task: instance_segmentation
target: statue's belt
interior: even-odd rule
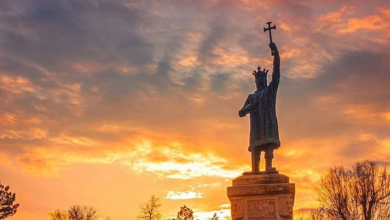
[[[267,148],[271,147],[276,149],[280,147],[281,142],[278,139],[274,138],[267,138],[267,139],[255,141],[249,146],[249,148],[254,147],[263,148]]]

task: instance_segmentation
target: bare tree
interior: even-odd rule
[[[189,208],[184,205],[184,206],[180,208],[180,210],[177,215],[177,219],[175,220],[193,220],[194,218],[192,209]]]
[[[60,210],[58,209],[54,211],[49,213],[50,220],[68,220],[68,216],[66,211]]]
[[[390,210],[390,174],[388,171],[386,166],[380,166],[377,162],[371,161],[366,161],[361,163],[357,163],[353,168],[353,184],[351,188],[352,194],[356,199],[356,203],[360,205],[360,213],[364,220],[379,219],[389,219],[390,215],[389,208]]]
[[[19,204],[14,204],[16,196],[15,193],[9,192],[9,186],[5,186],[0,183],[0,219],[4,219],[15,214],[17,211],[18,206],[19,208]]]
[[[328,174],[322,177],[321,182],[316,191],[319,201],[323,206],[323,215],[319,216],[323,218],[325,215],[328,219],[357,220],[374,220],[389,219],[390,215],[390,174],[385,166],[373,161],[366,161],[357,163],[350,170],[343,167],[335,167],[330,169]]]
[[[97,215],[97,211],[91,206],[87,206],[73,205],[75,206],[71,206],[68,210],[60,210],[58,209],[54,211],[49,213],[50,220],[98,220],[99,216]]]
[[[154,195],[152,195],[149,200],[145,203],[140,205],[140,211],[138,217],[139,220],[158,220],[162,218],[162,215],[159,210],[162,205],[160,202],[160,199],[158,198]]]
[[[354,199],[350,194],[349,188],[347,187],[350,183],[351,177],[351,173],[343,168],[345,167],[335,167],[330,169],[328,174],[322,177],[321,182],[319,186],[316,190],[319,202],[324,206],[327,215],[329,219],[338,219],[347,220],[354,219],[356,212],[355,206],[353,205]]]
[[[70,207],[67,212],[69,219],[70,220],[96,220],[98,219],[97,210],[90,206],[82,206],[76,205]]]

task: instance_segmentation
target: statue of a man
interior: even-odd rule
[[[268,70],[263,69],[262,71],[260,67],[252,74],[255,76],[256,90],[254,93],[249,95],[243,107],[239,112],[239,116],[242,117],[249,113],[250,115],[250,140],[249,151],[251,152],[252,166],[252,173],[259,173],[259,168],[261,152],[265,151],[266,173],[277,173],[276,169],[272,167],[273,151],[280,147],[280,143],[278,129],[278,125],[275,106],[280,77],[280,61],[279,52],[275,43],[271,42],[269,45],[274,55],[272,80],[268,86],[267,83],[267,76]]]

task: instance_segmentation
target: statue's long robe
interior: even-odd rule
[[[280,61],[279,54],[278,52],[274,54],[274,65],[272,77],[272,81],[270,83],[267,87],[248,96],[247,100],[244,105],[241,111],[245,114],[250,113],[250,144],[249,148],[250,152],[253,147],[263,149],[270,147],[274,149],[279,148],[280,144],[278,129],[278,123],[276,113],[276,100],[280,77]]]

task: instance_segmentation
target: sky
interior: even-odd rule
[[[73,205],[89,205],[96,208],[101,217],[109,217],[113,220],[136,220],[140,205],[156,194],[162,201],[161,212],[166,216],[175,216],[183,204],[193,209],[197,219],[210,219],[215,211],[222,219],[229,218],[230,210],[226,189],[234,178],[250,168],[250,154],[247,150],[249,138],[249,117],[239,118],[238,113],[248,95],[256,91],[252,71],[259,66],[272,70],[272,57],[268,46],[269,36],[263,30],[269,20],[278,27],[272,34],[281,54],[281,79],[278,93],[277,108],[281,146],[275,153],[274,165],[280,173],[290,176],[290,182],[296,183],[295,212],[316,206],[314,187],[331,166],[349,167],[359,161],[370,159],[386,164],[390,162],[390,1],[280,0],[141,0],[1,0],[0,6],[0,181],[16,193],[16,200],[21,206],[11,220],[48,220],[47,213],[56,209],[66,209]]]

